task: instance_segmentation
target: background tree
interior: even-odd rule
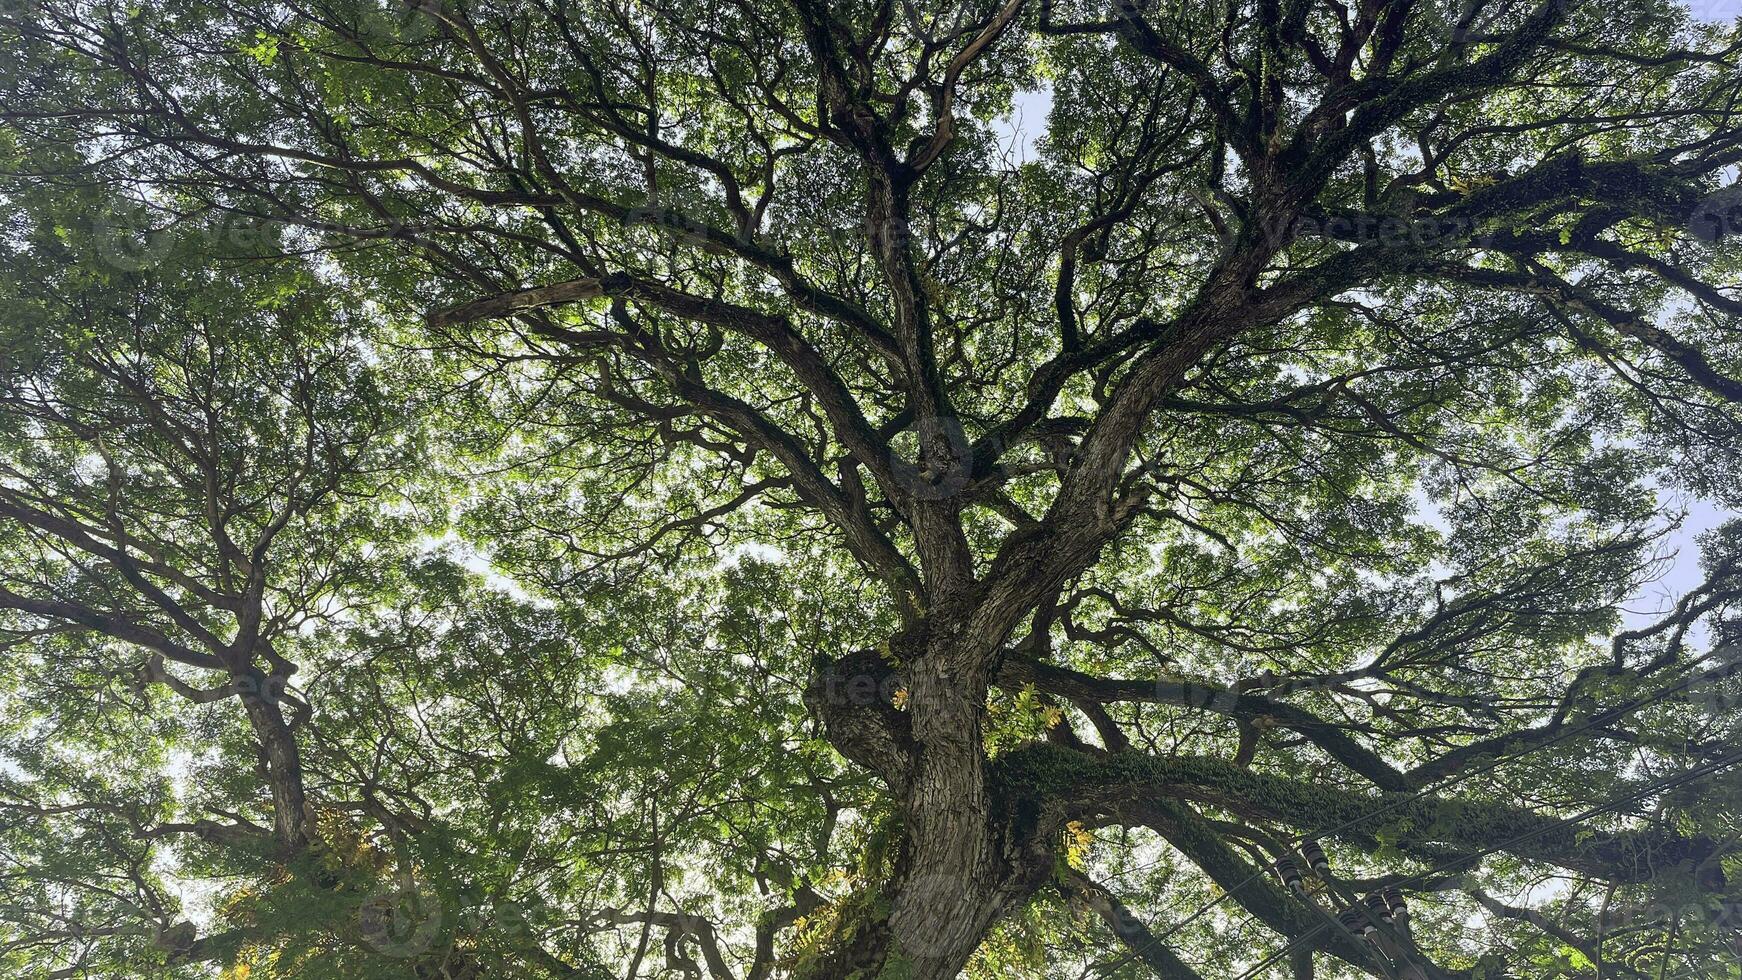
[[[330,975],[513,976],[1023,975],[1735,976],[1737,526],[1704,537],[1701,581],[1657,618],[1621,615],[1655,573],[1679,492],[1734,507],[1742,359],[1736,251],[1740,34],[1661,3],[974,4],[293,2],[266,7],[193,0],[136,7],[35,2],[5,13],[0,116],[8,203],[2,605],[9,618],[3,955],[50,973]],[[1051,111],[1031,153],[1001,123],[1020,93],[1045,93]]]

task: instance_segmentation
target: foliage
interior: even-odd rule
[[[0,8],[0,973],[65,978],[1062,977],[1740,977],[1742,526],[1740,284],[1742,31],[1660,0],[1167,4],[484,0],[97,3],[27,0]],[[1359,911],[1391,887],[1409,902],[1403,918]],[[1674,572],[1678,598],[1642,611],[1654,580]],[[1312,871],[1305,844],[1322,843],[1334,874]]]

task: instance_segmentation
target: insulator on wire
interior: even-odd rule
[[[1316,841],[1309,839],[1301,843],[1300,850],[1307,863],[1314,871],[1322,874],[1330,869],[1330,863],[1326,854],[1320,844]]]
[[[1351,907],[1340,911],[1338,915],[1338,921],[1348,932],[1365,937],[1373,935],[1377,931],[1375,926],[1359,908]]]
[[[1275,870],[1285,886],[1296,891],[1304,890],[1304,883],[1302,874],[1297,864],[1291,858],[1284,857],[1277,860]]]
[[[1392,912],[1386,897],[1382,892],[1373,892],[1366,896],[1364,900],[1367,907],[1379,918],[1389,923],[1393,918]]]
[[[1407,912],[1407,904],[1401,891],[1393,886],[1384,890],[1384,899],[1389,910],[1393,916]]]

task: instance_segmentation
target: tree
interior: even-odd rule
[[[1742,344],[1736,258],[1742,34],[1656,0],[1195,4],[672,2],[172,2],[126,7],[47,0],[4,13],[0,145],[8,204],[0,604],[7,614],[0,958],[50,975],[229,976],[866,976],[1048,975],[1492,977],[1734,976],[1738,861],[1736,641],[1742,526],[1704,535],[1701,580],[1655,617],[1622,614],[1665,564],[1679,494],[1735,507]],[[1051,102],[1033,150],[1009,139],[1013,105]]]

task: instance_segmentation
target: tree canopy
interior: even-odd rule
[[[1660,0],[1233,0],[1227,3],[824,0],[153,0],[11,0],[0,12],[0,973],[19,977],[242,978],[1338,978],[1742,978],[1742,522],[1678,536],[1690,506],[1721,517],[1742,504],[1742,25]],[[1651,603],[1651,583],[1675,571],[1674,600]]]

